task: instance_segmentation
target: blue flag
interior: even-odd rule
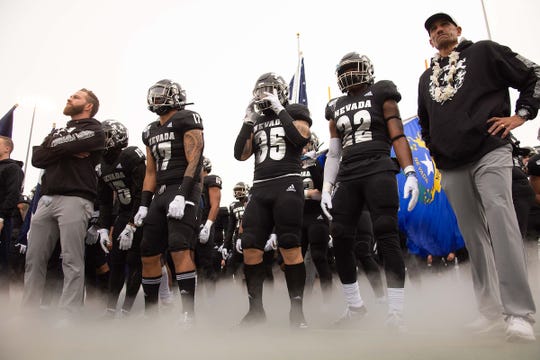
[[[13,121],[13,114],[18,105],[16,103],[0,120],[0,134],[1,136],[5,136],[10,138],[12,137]]]
[[[411,212],[407,211],[409,199],[403,199],[403,188],[405,181],[405,176],[402,172],[397,175],[398,185],[400,196],[400,208],[398,215],[400,229],[407,234],[407,245],[411,253],[423,256],[430,254],[436,256],[445,256],[449,253],[465,247],[464,241],[458,227],[455,215],[441,187],[441,175],[430,155],[425,143],[422,139],[417,116],[409,121],[404,121],[404,131],[412,151],[413,162],[417,175],[420,194],[417,205]],[[392,157],[396,154],[392,151]]]
[[[308,106],[305,75],[304,60],[303,55],[299,59],[297,70],[295,74],[292,78],[289,85],[289,102],[294,103],[302,104]]]
[[[36,212],[39,200],[41,196],[41,177],[43,173],[42,171],[40,174],[40,179],[37,184],[34,191],[33,197],[20,230],[17,242],[21,244],[27,245],[27,238],[30,227],[31,220],[34,213]]]

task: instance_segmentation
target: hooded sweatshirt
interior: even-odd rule
[[[459,54],[453,85],[457,90],[451,99],[441,102],[435,101],[433,97],[435,88],[431,78],[433,71],[433,65],[424,72],[419,80],[418,101],[418,115],[422,136],[439,169],[450,169],[476,161],[492,150],[508,143],[509,139],[502,139],[500,134],[491,135],[487,132],[491,124],[486,121],[493,117],[508,117],[512,113],[508,88],[512,87],[518,90],[520,94],[516,104],[516,109],[524,107],[529,110],[532,119],[536,116],[540,101],[540,67],[532,62],[517,54],[507,47],[491,41],[472,42],[465,40],[460,42],[456,49]],[[438,82],[444,87],[447,83],[444,78],[449,72],[449,58],[440,58],[440,68],[443,70]]]
[[[10,218],[13,211],[16,207],[20,197],[24,176],[23,169],[22,171],[23,162],[11,159],[0,160],[0,218],[6,219]]]

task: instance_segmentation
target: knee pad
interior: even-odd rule
[[[301,245],[301,240],[299,235],[298,234],[290,233],[285,233],[278,236],[278,247],[285,249],[289,249],[302,246]]]
[[[376,238],[380,238],[382,236],[386,235],[395,234],[398,232],[397,225],[397,216],[391,215],[382,215],[373,220],[373,231]]]

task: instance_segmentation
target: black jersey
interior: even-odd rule
[[[396,162],[390,158],[391,145],[383,112],[383,105],[386,100],[400,101],[401,96],[393,82],[384,80],[369,86],[362,94],[354,95],[345,95],[331,100],[327,105],[325,116],[328,120],[333,119],[336,123],[337,130],[340,136],[343,151],[337,181],[349,180],[384,171],[399,171]]]
[[[253,142],[253,152],[255,156],[254,182],[291,175],[299,175],[301,171],[301,162],[302,146],[296,146],[289,141],[285,135],[285,131],[279,118],[275,113],[269,111],[257,118],[256,122],[253,128],[254,135]],[[294,120],[306,120],[311,127],[312,123],[307,106],[298,104],[291,104],[286,106],[286,110]]]
[[[236,200],[229,205],[229,221],[228,221],[226,237],[225,242],[225,247],[229,248],[229,249],[233,247],[232,241],[236,239],[238,235],[240,226],[244,213],[246,201]]]
[[[108,227],[112,225],[113,199],[119,207],[119,212],[130,212],[132,216],[137,212],[140,202],[140,195],[145,173],[145,154],[137,147],[131,146],[122,150],[118,155],[110,159],[105,155],[96,167],[96,171],[98,178],[98,196],[100,207],[100,222],[103,227]]]
[[[307,159],[303,160],[303,168],[301,173],[303,181],[304,190],[309,190],[316,189],[322,191],[323,178],[324,170],[316,158],[314,159]],[[304,205],[304,213],[321,213],[320,200],[315,200],[306,198]]]
[[[208,219],[209,212],[211,207],[210,201],[209,190],[212,187],[216,187],[222,190],[222,182],[221,178],[217,175],[207,175],[203,181],[203,190],[201,195],[202,199],[201,209],[202,213],[202,221]]]
[[[142,140],[144,144],[150,148],[154,159],[156,163],[156,181],[158,186],[163,185],[180,184],[188,164],[185,154],[183,141],[184,135],[187,131],[195,129],[203,130],[202,120],[199,114],[189,110],[183,109],[174,114],[165,124],[161,125],[158,120],[149,124],[142,133]]]

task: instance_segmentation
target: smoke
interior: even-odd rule
[[[288,324],[289,302],[283,274],[276,267],[274,284],[265,283],[264,299],[267,321],[262,327],[240,328],[238,324],[248,307],[247,294],[242,279],[220,281],[214,292],[208,290],[203,282],[199,282],[196,299],[196,323],[192,329],[186,330],[179,323],[181,308],[179,296],[175,293],[175,307],[162,311],[157,319],[144,318],[142,290],[129,317],[121,319],[102,319],[103,307],[98,303],[88,303],[80,316],[67,322],[54,310],[25,313],[20,307],[21,288],[12,289],[10,301],[0,303],[0,359],[78,360],[89,359],[241,359],[325,359],[504,359],[540,359],[540,340],[529,344],[505,343],[503,330],[487,334],[475,334],[465,330],[464,325],[477,317],[476,302],[473,296],[469,265],[465,263],[458,268],[435,273],[423,273],[420,281],[406,281],[405,321],[409,331],[405,333],[391,333],[384,325],[388,305],[378,303],[364,274],[359,275],[360,290],[369,312],[354,329],[331,329],[331,325],[344,311],[345,305],[339,282],[336,275],[332,296],[324,303],[318,281],[314,283],[312,291],[306,291],[304,310],[309,326],[308,330],[292,330]],[[527,248],[530,282],[536,302],[540,305],[540,280],[539,251],[536,241],[528,241]],[[539,325],[535,324],[536,337],[540,338]]]

